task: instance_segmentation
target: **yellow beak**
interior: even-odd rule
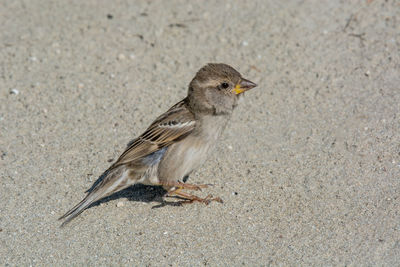
[[[237,84],[233,90],[235,93],[237,95],[244,92],[245,90],[241,88],[240,84]]]
[[[244,79],[242,78],[241,80],[235,87],[232,91],[237,95],[242,93],[253,88],[257,86],[258,85],[246,79]]]

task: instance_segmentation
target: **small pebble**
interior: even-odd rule
[[[248,42],[247,41],[243,41],[242,44],[242,46],[248,46]]]
[[[118,60],[124,60],[126,58],[124,54],[122,54],[122,53],[118,55]]]
[[[230,145],[226,146],[228,147],[228,149],[232,150],[234,148]]]
[[[124,206],[124,202],[120,201],[119,201],[116,206],[119,207],[123,207]]]
[[[10,94],[18,95],[19,94],[19,90],[18,90],[14,88],[15,89],[11,89],[10,92]]]
[[[78,86],[79,89],[81,89],[85,86],[84,85],[83,83],[79,83]]]

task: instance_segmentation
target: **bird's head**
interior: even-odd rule
[[[231,113],[233,109],[237,104],[238,98],[245,92],[257,86],[256,84],[242,77],[240,73],[230,66],[226,64],[220,64],[210,63],[200,69],[189,85],[188,97],[191,107],[200,111],[211,112],[217,114]]]

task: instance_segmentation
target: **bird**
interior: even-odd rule
[[[175,196],[184,200],[188,203],[200,202],[208,205],[211,201],[222,202],[221,198],[210,195],[204,198],[182,191],[185,190],[200,190],[208,187],[208,184],[188,184],[185,180],[192,172],[203,164],[212,152],[232,115],[233,111],[237,106],[239,100],[246,92],[258,85],[242,77],[240,73],[232,67],[223,63],[208,63],[199,70],[189,84],[187,96],[153,121],[149,127],[138,137],[130,142],[125,150],[121,155],[103,174],[88,191],[85,198],[62,216],[58,220],[64,220],[61,226],[64,226],[80,214],[93,203],[124,189],[138,183],[146,185],[161,186],[167,191],[166,196]]]

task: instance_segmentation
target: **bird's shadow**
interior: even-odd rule
[[[181,206],[183,201],[169,201],[165,200],[166,193],[168,192],[159,186],[153,186],[138,184],[136,184],[123,190],[115,193],[108,197],[99,200],[90,205],[87,209],[91,208],[91,207],[100,205],[100,204],[109,202],[117,199],[124,198],[128,199],[130,201],[144,202],[148,203],[153,202],[159,203],[151,208],[160,208],[166,206]]]
[[[180,201],[167,201],[165,198],[168,192],[160,186],[155,186],[139,184],[136,184],[125,189],[115,193],[110,196],[101,199],[89,205],[86,209],[89,209],[95,206],[111,201],[122,198],[126,198],[130,201],[144,202],[148,203],[153,202],[159,203],[151,208],[160,208],[166,206],[180,206],[187,201],[179,197],[171,196],[170,198],[178,199]],[[107,176],[107,172],[105,172],[94,182],[90,189],[85,192],[89,193]],[[186,182],[188,178],[188,175],[182,181]]]

